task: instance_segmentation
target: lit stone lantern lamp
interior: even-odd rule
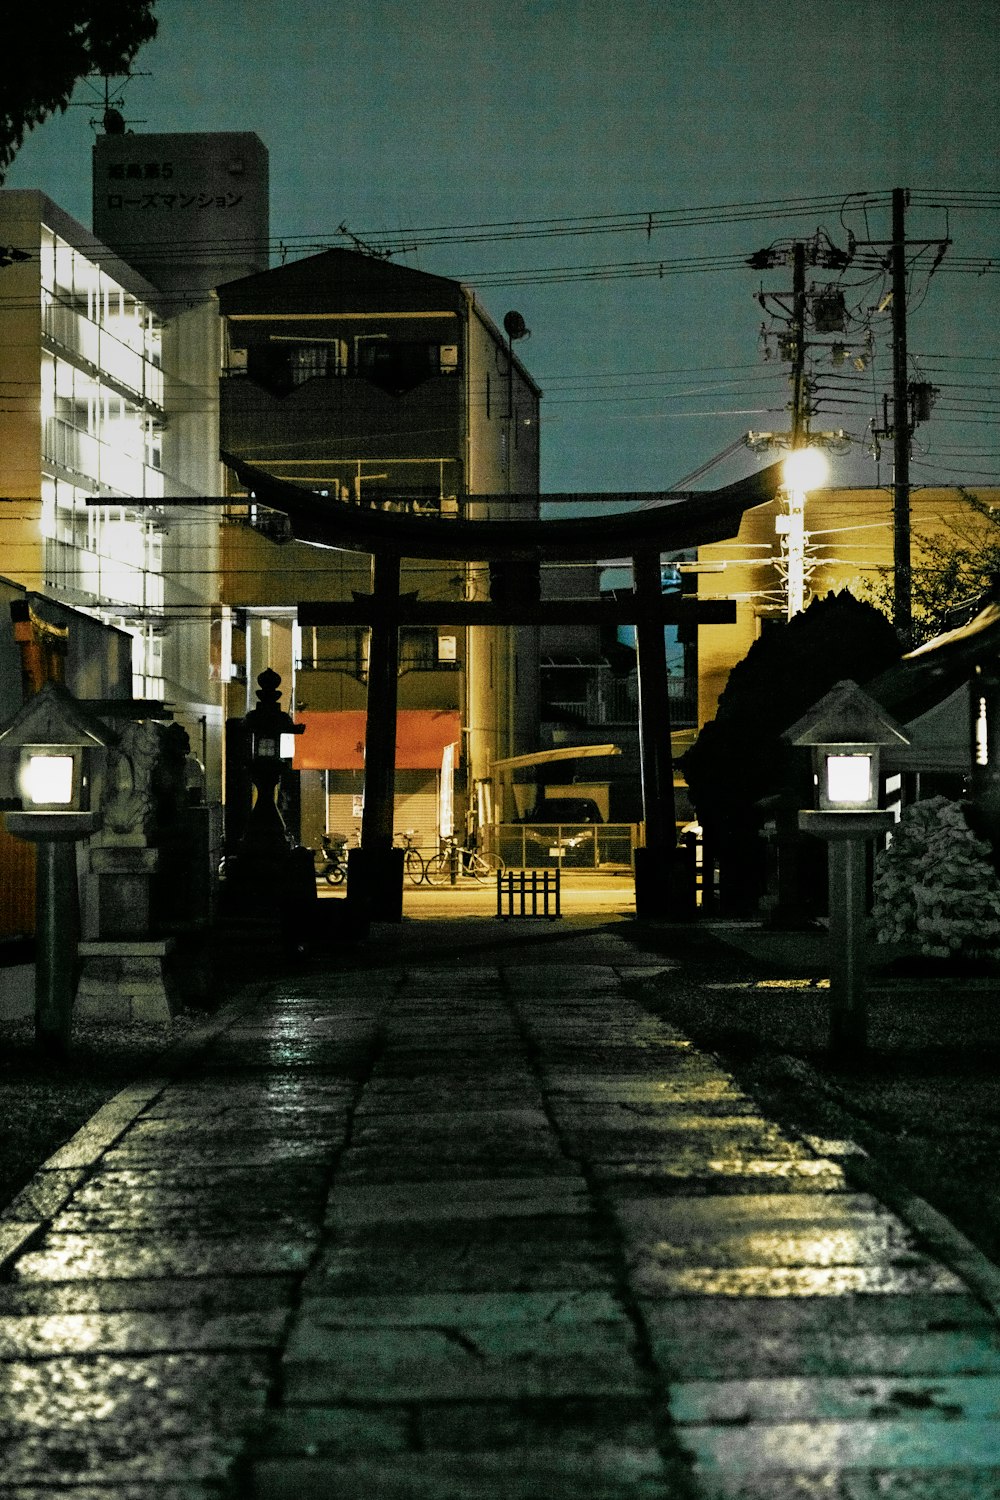
[[[77,974],[80,923],[75,844],[98,829],[109,734],[105,726],[60,683],[47,682],[0,732],[0,786],[7,832],[37,845],[35,1006],[37,1042],[44,1048],[60,1052],[68,1046]]]
[[[790,744],[812,748],[818,807],[799,811],[799,829],[827,840],[829,887],[829,943],[831,978],[831,1049],[845,1059],[863,1054],[867,1044],[867,1015],[864,988],[865,937],[869,907],[868,845],[876,836],[885,834],[895,821],[893,812],[878,808],[881,783],[879,764],[882,747],[906,745],[910,742],[898,725],[852,680],[838,682],[812,709],[783,734]]]

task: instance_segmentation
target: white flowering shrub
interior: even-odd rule
[[[878,942],[914,946],[920,954],[935,957],[1000,955],[1000,881],[990,861],[990,846],[970,830],[959,802],[940,796],[912,804],[903,811],[890,846],[875,856],[873,921]]]

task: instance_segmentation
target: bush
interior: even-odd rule
[[[984,958],[1000,953],[1000,882],[991,862],[991,847],[971,831],[960,803],[939,795],[910,805],[903,812],[888,849],[878,852],[875,863],[873,919],[878,942],[914,946],[922,956]]]

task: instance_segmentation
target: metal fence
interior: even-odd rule
[[[491,844],[507,868],[532,869],[624,870],[632,868],[639,824],[500,824],[495,830]]]

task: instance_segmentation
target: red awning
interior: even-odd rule
[[[296,721],[305,726],[303,733],[295,738],[294,769],[363,770],[366,727],[366,713],[363,709],[326,712],[303,711],[296,714]],[[396,758],[396,769],[440,769],[444,747],[460,741],[460,713],[456,710],[411,709],[398,711]]]

